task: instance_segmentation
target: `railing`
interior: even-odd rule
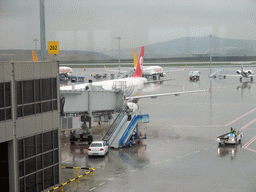
[[[136,122],[137,124],[138,119],[142,117],[141,115],[135,115],[132,119],[125,131],[123,135],[119,141],[119,146],[122,146],[130,135],[131,132],[135,126]]]
[[[94,168],[90,168],[76,167],[69,167],[63,166],[60,168],[65,169],[74,169],[76,170],[76,174],[75,172],[76,177],[72,179],[68,179],[70,180],[66,182],[54,187],[51,188],[53,189],[46,191],[49,192],[55,192],[55,190],[60,189],[61,192],[64,191],[64,186],[68,184],[68,185],[71,190],[72,184],[70,184],[74,181],[76,181],[78,185],[80,182],[80,178],[84,176],[84,179],[86,182],[87,178],[87,174],[91,173],[92,178],[94,175],[95,168],[94,170]],[[77,170],[80,169],[85,169],[89,171],[85,171],[84,174],[80,175],[78,175],[78,171]]]
[[[105,135],[105,136],[101,139],[105,141],[109,140],[112,134],[116,129],[124,117],[125,116],[125,112],[120,112],[109,129]]]

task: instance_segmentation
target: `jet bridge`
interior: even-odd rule
[[[102,88],[97,86],[93,86],[93,89],[83,90],[60,90],[60,94],[62,98],[61,101],[62,110],[61,110],[63,118],[64,119],[68,117],[80,117],[81,122],[89,122],[89,128],[91,128],[91,121],[97,122],[100,124],[103,122],[107,122],[112,118],[112,114],[116,112],[123,111],[126,106],[124,105],[125,101],[125,97],[121,89],[116,89],[109,91],[107,91]],[[66,129],[80,128],[78,127],[69,127],[75,124],[73,123],[65,123],[65,125],[71,125],[66,127]]]

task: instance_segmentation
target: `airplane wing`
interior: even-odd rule
[[[145,84],[152,83],[162,82],[167,81],[176,80],[174,79],[170,79],[172,78],[168,79],[154,80],[145,82]]]
[[[239,75],[225,74],[220,74],[217,76],[226,77],[242,77],[244,76],[237,74]],[[248,75],[248,77],[255,77],[256,75]]]
[[[170,71],[162,71],[165,73],[175,72],[180,71],[185,71],[186,69],[186,64],[185,67],[182,69],[168,70]]]
[[[180,96],[178,95],[183,94],[194,93],[205,92],[209,91],[209,92],[211,91],[206,89],[204,90],[188,91],[178,92],[168,93],[154,94],[150,95],[136,96],[128,97],[125,99],[130,100],[137,100],[146,98],[150,98],[154,99],[158,97],[165,96],[171,96],[169,95]]]
[[[232,77],[242,77],[242,75],[237,74],[239,75],[226,74],[219,74],[218,76]]]

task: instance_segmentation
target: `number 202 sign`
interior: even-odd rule
[[[59,41],[48,41],[48,54],[59,54]]]

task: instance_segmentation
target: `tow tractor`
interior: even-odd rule
[[[242,136],[243,138],[243,133],[242,133],[238,131],[234,134],[233,134],[229,132],[224,134],[217,137],[217,141],[219,144],[219,146],[225,146],[225,144],[240,144],[241,142]]]
[[[198,71],[189,71],[189,80],[192,81],[199,81],[200,76],[200,72]]]
[[[74,129],[70,131],[70,143],[73,144],[77,141],[81,141],[82,142],[87,141],[89,145],[93,142],[93,138],[91,134],[91,129],[90,129],[87,127],[85,121],[82,126],[82,128]]]

